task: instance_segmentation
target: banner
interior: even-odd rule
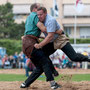
[[[53,6],[54,16],[59,16],[57,3],[56,0],[53,0]]]
[[[75,9],[77,13],[81,13],[83,11],[84,7],[84,5],[81,0],[76,0],[75,5]]]

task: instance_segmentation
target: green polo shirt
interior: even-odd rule
[[[30,14],[27,18],[25,24],[25,31],[24,35],[33,35],[39,37],[41,32],[39,28],[37,26],[38,21],[39,23],[39,19],[36,12],[34,12],[30,13]]]

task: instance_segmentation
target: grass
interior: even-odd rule
[[[22,74],[17,75],[19,74],[0,74],[0,81],[24,81],[26,78],[26,76]]]
[[[75,74],[74,76],[73,74],[72,81],[90,81],[90,74]]]
[[[90,81],[90,74],[73,74],[75,75],[70,76],[72,75],[60,75],[54,79],[57,81],[57,80],[70,81],[79,81],[77,82],[82,81]],[[24,81],[27,77],[25,75],[21,74],[0,74],[0,81]],[[39,80],[46,81],[46,79],[45,75],[42,74],[38,79]]]

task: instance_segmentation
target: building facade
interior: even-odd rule
[[[59,12],[58,16],[55,17],[59,23],[62,29],[64,29],[65,33],[68,34],[69,37],[72,38],[76,37],[77,38],[90,38],[90,0],[82,0],[82,2],[84,5],[84,7],[81,13],[77,13],[74,7],[75,5],[76,0],[55,0],[57,1],[58,9],[58,14]],[[28,16],[30,12],[29,8],[30,10],[30,6],[31,4],[37,2],[35,3],[39,3],[47,8],[48,13],[52,15],[53,17],[53,7],[54,3],[53,5],[54,0],[48,0],[50,1],[46,0],[0,0],[0,5],[4,4],[8,2],[11,2],[9,3],[13,4],[13,10],[15,22],[20,23],[23,21],[25,22],[27,16]]]

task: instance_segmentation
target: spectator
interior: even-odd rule
[[[88,56],[90,59],[90,52],[87,54],[89,54]]]
[[[76,62],[73,62],[72,67],[75,69],[77,66]]]
[[[62,61],[60,57],[58,57],[59,63],[59,68],[63,69],[62,68]]]
[[[65,53],[63,53],[62,58],[63,61],[65,58]]]
[[[26,56],[25,59],[26,59],[25,66],[26,77],[29,77],[29,72],[34,70],[35,68],[34,64],[32,63],[30,59]]]
[[[63,61],[63,68],[66,68],[69,61],[67,55]]]
[[[14,64],[15,61],[13,60],[15,60],[13,56],[11,55],[10,54],[9,59],[11,68],[14,68],[15,64],[14,66],[15,62]]]
[[[0,67],[1,69],[3,65],[1,55],[0,58]]]
[[[72,63],[73,63],[68,57],[69,61],[67,64],[67,67],[70,68],[72,68]]]
[[[55,67],[59,68],[60,66],[59,67],[60,63],[59,65],[59,60],[56,56],[52,61],[52,63],[53,63]]]
[[[24,68],[24,57],[25,57],[22,51],[21,51],[19,55],[19,69],[22,68]]]
[[[87,51],[85,51],[82,53],[83,55],[88,57],[88,55],[89,55]]]
[[[14,67],[12,68],[17,68],[18,66],[18,53],[16,51],[14,55],[13,54],[14,59],[13,63]]]
[[[8,58],[8,55],[5,55],[3,59],[2,58],[3,63],[3,67],[6,69],[9,69],[10,67],[10,62]]]
[[[82,68],[87,69],[88,67],[88,62],[82,62]],[[88,52],[86,51],[85,50],[82,54],[88,58],[89,56]]]
[[[3,68],[5,67],[5,63],[8,59],[8,56],[6,55],[2,58]]]

